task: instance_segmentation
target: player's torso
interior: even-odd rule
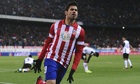
[[[129,53],[130,51],[130,46],[129,41],[125,40],[124,42],[125,44],[123,48],[123,53]]]
[[[83,49],[83,53],[88,54],[92,53],[90,52],[95,52],[93,48],[88,47],[84,47]]]
[[[33,62],[33,58],[27,57],[26,59],[25,57],[24,63],[27,64],[32,64]]]
[[[68,26],[64,24],[60,25],[58,24],[60,23],[55,23],[54,28],[54,33],[55,33],[53,42],[50,47],[49,50],[47,57],[47,58],[51,58],[61,63],[62,64],[67,63],[65,64],[69,64],[69,62],[71,59],[71,57],[73,53],[74,48],[76,41],[80,34],[81,28],[80,26],[75,27],[71,26]]]

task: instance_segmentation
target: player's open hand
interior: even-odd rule
[[[38,73],[41,72],[41,68],[42,60],[38,59],[33,61],[35,62],[34,66],[30,69],[33,70],[34,69],[35,74],[38,70]]]

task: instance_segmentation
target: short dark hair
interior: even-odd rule
[[[69,7],[72,6],[77,6],[78,9],[78,3],[76,1],[72,1],[68,3],[65,8],[65,11],[68,11]]]
[[[29,57],[32,57],[32,55],[29,55]]]
[[[123,36],[121,37],[126,39],[126,36]]]

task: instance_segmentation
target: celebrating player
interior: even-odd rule
[[[129,60],[130,49],[134,49],[133,48],[130,44],[128,40],[127,41],[125,37],[122,37],[123,42],[122,46],[124,46],[120,49],[122,50],[123,48],[123,56],[125,68],[126,70],[128,67],[128,62],[130,66],[130,68],[132,68],[132,64],[130,58]]]
[[[92,47],[88,47],[86,45],[83,49],[82,59],[84,60],[83,65],[84,69],[86,73],[91,73],[93,72],[88,69],[88,64],[90,60],[91,57],[94,56],[98,57],[100,55],[98,54],[100,53],[96,52],[95,51]]]
[[[24,59],[24,63],[22,68],[20,68],[14,72],[29,72],[30,71],[32,66],[34,63],[34,58],[32,58],[32,55],[30,55]]]
[[[45,73],[45,83],[42,79],[40,75],[38,78],[36,84],[60,84],[61,81],[67,70],[69,65],[72,58],[72,53],[73,55],[74,48],[76,48],[75,55],[72,67],[67,80],[70,84],[73,80],[74,82],[73,75],[80,61],[82,55],[82,51],[84,46],[84,42],[85,34],[84,29],[76,23],[76,19],[78,15],[78,5],[74,0],[66,5],[65,12],[65,19],[58,21],[53,24],[52,25],[50,29],[49,35],[44,45],[40,55],[36,61],[36,64],[33,68],[36,74],[37,70],[39,73],[41,70],[41,65],[42,61],[44,58],[45,57],[44,63]]]

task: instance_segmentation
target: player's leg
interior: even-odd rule
[[[29,72],[31,67],[31,64],[24,64],[24,66],[23,66],[21,71],[24,72]]]
[[[36,84],[56,84],[57,72],[57,63],[54,61],[50,59],[47,59],[47,57],[44,61],[44,66],[45,72],[44,70],[45,76],[45,80],[44,82],[41,78],[39,79],[38,79]]]
[[[129,68],[128,67],[128,54],[124,53],[123,56],[125,69]]]
[[[127,70],[128,66],[127,59],[124,59],[125,70],[126,68]]]
[[[44,65],[45,67],[44,66],[45,70],[45,78],[46,84],[56,84],[57,73],[58,67],[57,66],[57,62],[56,62],[53,60],[49,59],[45,59]]]
[[[88,63],[84,62],[83,63],[84,69],[86,73],[91,73],[93,72],[88,69]]]
[[[83,61],[83,65],[85,72],[88,70],[88,67],[86,59],[86,54],[83,53],[81,58]]]
[[[90,60],[92,56],[92,54],[89,54],[87,61],[87,63],[88,64]],[[90,71],[88,68],[88,66],[87,64],[87,66],[88,71],[87,69],[86,73],[92,73],[91,69]],[[92,53],[92,52],[91,51],[91,53]]]
[[[87,61],[88,64],[90,60],[92,56],[92,55],[89,55]]]
[[[88,64],[86,58],[87,60],[86,53],[85,55],[83,52],[81,60],[82,58],[83,61],[83,66],[86,73],[91,73],[93,72],[88,69]]]
[[[56,84],[60,84],[60,83],[64,76],[67,70],[67,68],[63,68],[65,67],[60,64],[58,62],[57,65],[59,67],[57,73],[57,75]]]
[[[16,72],[24,72],[22,68],[20,68],[15,71]]]
[[[23,67],[22,72],[29,72],[31,70],[28,68],[24,68]]]
[[[130,59],[129,58],[129,53],[128,56],[128,62],[130,66],[131,69],[132,67],[132,63]]]
[[[84,60],[83,65],[85,72],[88,70],[88,66],[86,62]]]
[[[60,84],[60,83],[66,72],[67,68],[63,68],[65,67],[63,66],[59,63],[55,61],[49,59],[45,59],[46,61],[47,62],[43,64],[45,64],[45,76],[46,84]]]
[[[14,72],[19,72],[24,73],[25,72],[29,72],[31,70],[28,68],[20,68]]]
[[[27,64],[23,64],[23,67],[18,69],[19,70],[14,71],[17,72],[24,72],[23,69],[24,68],[28,67],[27,66]]]

